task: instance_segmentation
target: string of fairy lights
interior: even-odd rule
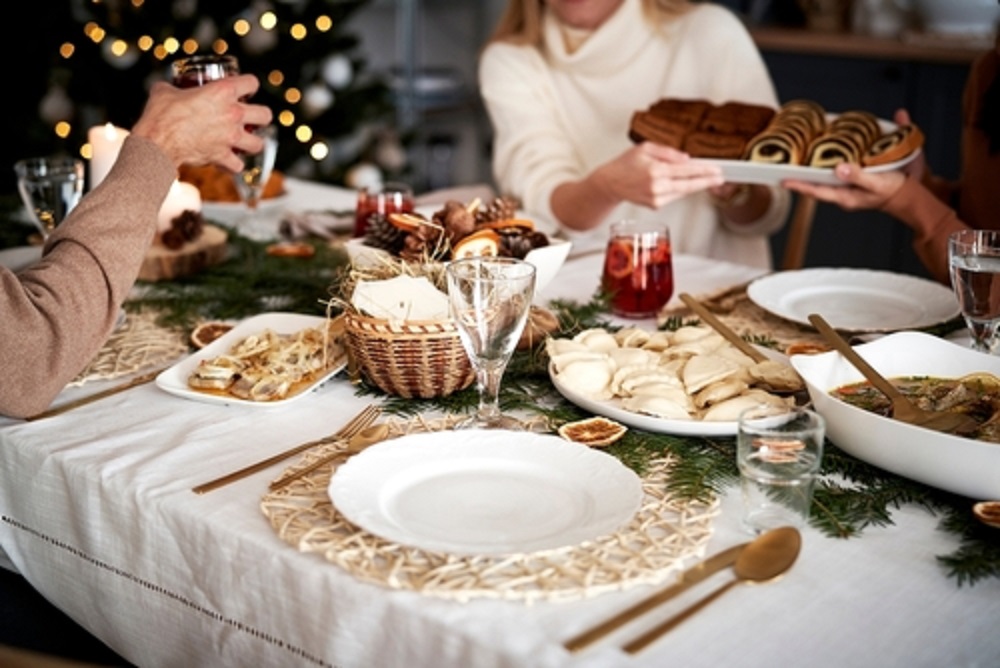
[[[194,38],[179,40],[175,37],[170,37],[158,43],[149,35],[140,36],[133,45],[121,38],[109,36],[106,29],[94,22],[89,22],[84,27],[84,35],[98,46],[107,40],[110,57],[128,59],[133,49],[150,54],[159,61],[166,61],[184,54],[190,55],[203,50],[201,44]],[[286,127],[294,127],[299,117],[293,107],[302,101],[302,91],[293,85],[283,89],[282,96],[289,106],[276,114],[276,121]],[[314,132],[308,123],[299,123],[294,129],[294,137],[303,144],[308,144],[314,139]],[[257,21],[259,28],[266,31],[274,31],[278,23],[276,14],[271,11],[262,12]],[[329,146],[322,140],[313,142],[308,151],[313,160],[321,161],[329,155]],[[233,32],[242,37],[248,35],[254,26],[246,18],[237,18],[233,24]],[[272,87],[281,88],[285,81],[285,74],[276,68],[266,74],[267,81]],[[309,29],[305,24],[297,23],[289,27],[289,36],[297,40],[306,39]],[[68,120],[60,120],[53,129],[56,135],[64,139],[69,136],[72,128]],[[229,44],[223,39],[217,38],[210,44],[210,51],[221,55],[229,52]],[[332,19],[326,15],[316,18],[314,28],[320,32],[328,32],[332,27]],[[71,42],[64,42],[59,49],[60,56],[67,60],[72,59],[77,47]],[[88,159],[92,157],[92,146],[87,142],[80,149],[81,156]],[[143,0],[136,0],[135,4],[141,5]]]
[[[344,99],[358,75],[355,63],[343,50],[317,53],[316,43],[339,44],[333,34],[336,23],[344,19],[324,12],[310,12],[300,20],[289,20],[289,1],[276,6],[265,2],[248,3],[237,15],[226,18],[210,16],[211,12],[222,14],[223,8],[205,3],[203,15],[185,23],[189,36],[179,34],[185,30],[157,24],[151,17],[144,28],[134,17],[141,9],[154,7],[145,0],[120,0],[117,17],[128,9],[131,22],[114,20],[109,7],[107,16],[85,21],[78,38],[65,40],[57,47],[61,66],[75,75],[94,64],[80,57],[86,45],[87,58],[96,58],[99,66],[109,65],[113,71],[125,71],[142,61],[143,71],[153,66],[159,77],[173,59],[197,53],[250,54],[257,66],[255,73],[261,78],[277,122],[283,129],[282,139],[293,138],[300,147],[291,153],[302,156],[296,171],[307,177],[326,161],[328,165],[360,151],[359,144],[382,136],[369,128],[362,138],[347,135],[343,127],[337,137],[318,128],[313,121],[331,124],[329,115],[320,118],[338,99]],[[76,103],[66,91],[54,85],[40,105],[41,116],[60,140],[70,139],[75,132],[74,123],[93,124],[76,117]],[[405,152],[396,136],[387,134],[389,146],[375,147],[380,158],[354,167],[396,172],[405,165]],[[300,81],[302,60],[290,62],[291,54],[303,52],[316,59],[308,81]],[[84,159],[93,158],[93,146],[87,140],[77,150]],[[299,0],[298,5],[316,5],[325,3]],[[311,40],[309,48],[288,43],[304,43]],[[291,77],[284,66],[292,67]],[[197,3],[187,2],[197,10]]]

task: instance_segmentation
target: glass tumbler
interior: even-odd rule
[[[628,318],[645,318],[655,316],[673,295],[672,257],[669,230],[666,224],[648,221],[623,220],[612,224],[605,255],[602,279],[602,289],[609,295],[611,311],[616,315]]]

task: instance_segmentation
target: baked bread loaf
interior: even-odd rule
[[[722,159],[740,159],[743,154],[747,141],[765,127],[775,112],[769,107],[732,101],[718,106],[704,100],[664,98],[650,106],[647,110],[635,112],[630,122],[629,137],[636,142],[649,141],[683,150],[695,157]]]

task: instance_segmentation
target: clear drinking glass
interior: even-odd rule
[[[606,251],[602,277],[602,289],[610,295],[610,308],[615,315],[628,318],[643,318],[655,316],[669,300],[673,292],[672,256],[669,230],[666,224],[648,221],[623,220],[612,224]]]
[[[388,182],[376,189],[364,187],[359,189],[355,214],[354,237],[364,237],[367,232],[369,217],[375,214],[387,215],[391,213],[413,213],[415,206],[414,195],[410,186],[404,183],[394,182]]]
[[[241,172],[234,174],[235,185],[243,201],[251,211],[257,208],[264,188],[272,173],[278,148],[277,128],[274,124],[253,129],[253,131],[264,140],[264,148],[258,153],[242,156],[244,161],[244,168]]]
[[[230,76],[234,76],[240,73],[238,59],[233,55],[205,54],[198,54],[177,59],[171,63],[171,75],[174,85],[181,88],[187,88],[200,86],[206,83]]]
[[[456,324],[464,347],[476,372],[480,400],[477,414],[459,424],[455,428],[494,428],[519,429],[523,426],[517,419],[503,415],[500,409],[498,398],[501,379],[525,325],[534,293],[535,269],[532,264],[514,258],[498,257],[472,257],[448,263],[446,272],[451,315]]]
[[[824,448],[825,422],[820,414],[800,406],[775,415],[772,408],[762,411],[757,408],[749,408],[739,417],[737,441],[737,464],[740,472],[743,503],[743,525],[751,533],[759,533],[782,526],[802,527],[809,517],[815,480],[819,472]]]
[[[34,222],[44,237],[48,237],[58,224],[60,224],[81,199],[84,191],[85,169],[83,160],[69,157],[39,157],[20,160],[14,165],[19,193]]]
[[[996,352],[1000,338],[997,331],[1000,326],[1000,230],[969,230],[954,232],[949,238],[949,260],[952,287],[959,301],[961,310],[971,336],[973,349],[991,354]]]

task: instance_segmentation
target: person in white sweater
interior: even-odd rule
[[[661,98],[703,99],[716,104],[731,101],[779,107],[775,88],[758,50],[737,16],[722,6],[685,0],[510,0],[479,60],[479,88],[494,129],[493,168],[499,190],[519,198],[527,214],[558,223],[559,232],[573,241],[575,254],[604,248],[611,222],[625,218],[667,220],[675,252],[710,257],[769,269],[772,265],[768,236],[779,230],[787,220],[790,196],[779,187],[725,183],[718,166],[695,163],[686,153],[647,142],[635,145],[628,134],[632,112],[645,109]]]

